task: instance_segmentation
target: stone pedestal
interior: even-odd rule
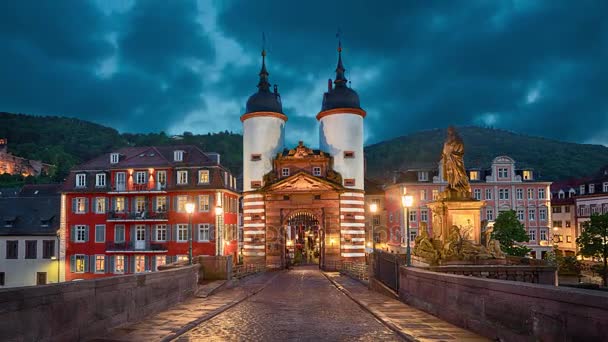
[[[481,244],[481,213],[480,209],[485,205],[484,201],[469,199],[467,200],[441,200],[432,202],[426,205],[432,210],[432,238],[441,240],[443,244],[448,238],[449,228],[455,225],[469,230],[467,239],[476,244]]]

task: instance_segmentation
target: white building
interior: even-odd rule
[[[0,288],[39,285],[62,281],[59,270],[60,264],[58,260],[58,244],[57,232],[59,228],[60,214],[60,198],[55,185],[33,185],[25,187],[15,195],[0,197]]]

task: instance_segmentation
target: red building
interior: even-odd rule
[[[193,255],[233,255],[236,261],[238,200],[235,177],[220,164],[220,156],[215,153],[205,153],[194,146],[157,146],[153,147],[128,147],[100,156],[73,169],[63,186],[62,195],[62,217],[61,234],[65,249],[65,280],[87,279],[127,273],[154,271],[162,264],[188,259],[189,231],[192,235]],[[188,215],[186,203],[194,203],[194,212]]]

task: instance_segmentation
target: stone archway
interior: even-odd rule
[[[298,209],[286,210],[282,222],[284,236],[282,240],[285,242],[285,253],[284,257],[289,259],[292,263],[301,264],[315,264],[322,265],[324,250],[323,210],[322,208],[319,209]]]

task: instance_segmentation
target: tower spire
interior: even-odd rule
[[[341,53],[342,52],[341,39],[340,35],[341,33],[339,29],[336,35],[338,38],[338,49],[337,47],[338,55],[338,62],[336,70],[336,77],[334,83],[337,87],[346,87],[347,80],[345,77],[345,69],[342,62]]]
[[[260,91],[269,91],[270,87],[270,83],[268,82],[268,78],[269,74],[267,71],[265,63],[266,52],[263,48],[261,53],[262,59],[262,66],[259,74],[260,78],[259,82],[257,86]]]

